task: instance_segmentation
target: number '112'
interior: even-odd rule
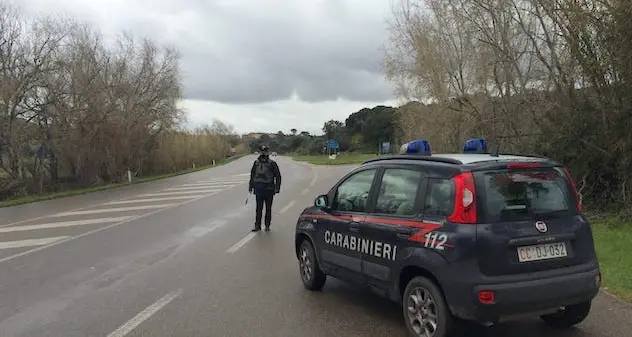
[[[429,248],[440,250],[444,250],[444,245],[447,241],[447,235],[434,232],[425,234],[425,240],[424,247]]]

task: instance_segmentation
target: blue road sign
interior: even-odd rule
[[[54,155],[50,149],[42,143],[36,152],[36,157],[42,159],[54,158]]]
[[[382,153],[390,153],[390,142],[383,142],[382,145]]]
[[[327,141],[327,148],[330,149],[336,149],[340,146],[338,146],[338,142],[335,140],[332,139]]]

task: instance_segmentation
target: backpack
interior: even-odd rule
[[[257,160],[255,164],[255,170],[253,180],[254,183],[259,184],[274,184],[274,175],[272,167],[272,162],[270,161],[265,162]]]

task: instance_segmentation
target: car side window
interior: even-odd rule
[[[416,198],[422,181],[422,173],[416,170],[395,168],[387,168],[384,172],[378,193],[376,202],[375,213],[405,216],[414,215]]]
[[[424,207],[424,214],[429,215],[433,215],[446,216],[450,215],[453,209],[454,197],[455,189],[454,184],[451,180],[443,179],[430,179]]]
[[[338,186],[332,206],[334,210],[350,212],[365,212],[369,195],[376,171],[375,169],[370,169],[359,172],[351,176]]]

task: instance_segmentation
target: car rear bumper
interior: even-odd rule
[[[485,322],[497,322],[507,317],[533,313],[539,313],[569,305],[591,300],[599,293],[599,268],[590,271],[549,278],[509,283],[475,285],[471,290],[471,301],[470,310],[461,311],[462,318]],[[480,291],[491,291],[494,295],[493,302],[486,304],[481,303],[479,296]]]

